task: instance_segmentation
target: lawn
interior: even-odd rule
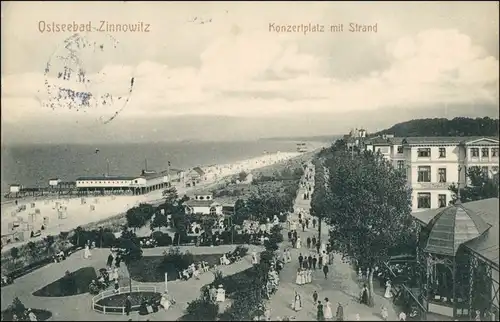
[[[226,296],[230,297],[233,294],[238,291],[244,291],[249,289],[253,286],[255,277],[256,279],[257,273],[255,267],[251,267],[245,270],[244,270],[232,275],[222,277],[222,279],[218,279],[214,280],[213,284],[217,287],[215,284],[222,284],[226,292]],[[202,291],[211,285],[209,284],[202,287]]]
[[[33,313],[37,316],[37,320],[40,321],[44,321],[48,320],[52,317],[52,313],[50,311],[39,309],[32,308]],[[13,321],[13,312],[8,309],[1,312],[1,320],[4,321]]]
[[[95,269],[92,267],[85,267],[73,272],[38,290],[33,293],[34,296],[49,297],[59,297],[70,296],[87,293],[90,289],[88,287],[92,280],[97,279],[97,275]]]
[[[134,281],[150,283],[155,282],[164,282],[164,275],[166,271],[168,280],[169,281],[178,279],[179,275],[178,273],[179,269],[175,267],[174,263],[168,263],[162,266],[165,256],[144,256],[139,260],[128,264],[127,266],[131,277]],[[205,260],[211,267],[216,264],[219,265],[219,261],[223,254],[204,254],[200,255],[192,255],[194,259],[194,263],[198,263]]]

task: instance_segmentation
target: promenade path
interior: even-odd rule
[[[32,293],[62,277],[66,270],[74,271],[84,267],[93,267],[97,270],[105,266],[106,261],[110,249],[93,249],[91,259],[83,259],[83,251],[79,251],[73,254],[65,261],[51,264],[22,277],[16,279],[14,283],[1,289],[1,310],[6,309],[16,296],[28,307],[48,310],[53,313],[52,321],[73,321],[88,320],[115,321],[126,321],[130,318],[135,321],[146,320],[156,321],[167,320],[176,320],[183,315],[188,302],[200,297],[200,287],[212,282],[214,277],[212,271],[201,274],[199,280],[193,279],[186,281],[177,280],[168,282],[169,293],[173,296],[177,303],[167,311],[162,311],[144,316],[133,313],[128,317],[120,315],[111,315],[98,313],[92,310],[91,305],[92,294],[84,294],[66,297],[41,297],[33,296]],[[238,245],[222,245],[224,246],[210,247],[182,246],[178,248],[183,252],[188,251],[194,254],[224,253],[234,250]],[[251,267],[251,255],[248,255],[240,261],[231,265],[218,267],[224,276],[235,274]],[[144,256],[155,256],[160,255],[171,247],[159,247],[150,249],[144,249]],[[127,267],[122,263],[120,274],[120,286],[129,286],[129,281]],[[133,281],[133,286],[143,285],[154,286],[158,292],[165,292],[164,282],[158,283],[141,283]],[[261,252],[264,248],[254,245],[244,245],[250,249],[249,254],[254,251]]]
[[[280,283],[277,293],[273,295],[269,303],[272,319],[285,316],[294,316],[296,320],[316,320],[317,309],[313,302],[312,295],[315,290],[319,294],[318,299],[324,303],[324,298],[328,298],[331,304],[334,320],[338,302],[342,303],[344,310],[344,319],[352,321],[356,320],[355,315],[360,314],[360,320],[382,320],[380,313],[382,304],[389,309],[389,320],[398,320],[396,314],[390,301],[384,298],[382,290],[375,290],[374,298],[375,304],[373,308],[360,304],[358,300],[361,289],[356,273],[348,263],[342,262],[341,255],[335,253],[333,263],[329,267],[328,279],[325,279],[322,270],[317,268],[313,273],[313,279],[312,283],[298,286],[295,282],[297,270],[299,266],[298,257],[301,252],[304,257],[317,253],[315,249],[307,249],[306,238],[314,236],[318,237],[318,224],[313,230],[311,217],[309,228],[304,233],[297,223],[297,232],[302,244],[301,249],[292,249],[287,237],[288,227],[284,230],[284,241],[279,249],[291,248],[292,262],[286,264],[280,275]],[[307,188],[300,186],[295,203],[295,209],[303,208],[308,214],[310,208],[310,200],[304,200],[303,195]],[[291,307],[295,290],[302,296],[302,310],[296,313]],[[328,240],[328,226],[323,222],[321,240],[326,244]],[[298,223],[298,214],[296,210],[289,219]],[[312,170],[312,179],[308,183],[314,188],[314,170]],[[309,164],[309,168],[314,169],[313,165]]]

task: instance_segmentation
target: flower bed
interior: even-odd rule
[[[163,282],[165,277],[164,275],[166,271],[167,277],[169,281],[179,279],[179,271],[180,271],[188,267],[192,263],[198,263],[205,260],[210,266],[219,265],[219,261],[223,254],[212,254],[194,255],[187,253],[183,254],[168,254],[165,256],[145,256],[137,261],[133,261],[127,265],[131,278],[138,282]]]

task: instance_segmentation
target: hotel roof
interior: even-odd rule
[[[91,176],[87,177],[80,177],[75,180],[80,181],[102,180],[133,180],[139,178],[140,176],[135,177],[127,176]]]
[[[482,231],[485,227],[474,217],[478,217],[491,227],[485,231],[478,237],[468,241],[464,241],[464,246],[485,260],[499,267],[499,198],[490,198],[487,199],[463,203],[462,206],[471,218],[475,226],[479,227],[478,231]],[[425,211],[412,213],[412,216],[420,222],[425,225],[429,224],[434,218],[449,207],[446,208],[432,209]],[[469,214],[475,214],[472,216]]]
[[[189,200],[184,203],[186,206],[195,207],[209,207],[213,205],[214,204],[221,204],[213,200]]]
[[[464,137],[399,137],[385,138],[378,136],[380,137],[371,138],[367,140],[367,144],[380,145],[398,145],[407,144],[411,145],[428,144],[461,144],[461,143],[465,144],[481,139],[486,139],[498,141],[497,137],[478,136]]]

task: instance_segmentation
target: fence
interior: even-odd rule
[[[118,289],[118,293],[113,290],[107,290],[100,293],[92,298],[92,309],[97,312],[104,314],[113,314],[126,315],[125,306],[116,307],[108,306],[97,304],[97,302],[105,298],[125,293],[143,292],[152,292],[156,293],[156,286],[147,286],[141,285],[143,286],[122,287]],[[141,305],[132,305],[131,311],[138,311]]]

